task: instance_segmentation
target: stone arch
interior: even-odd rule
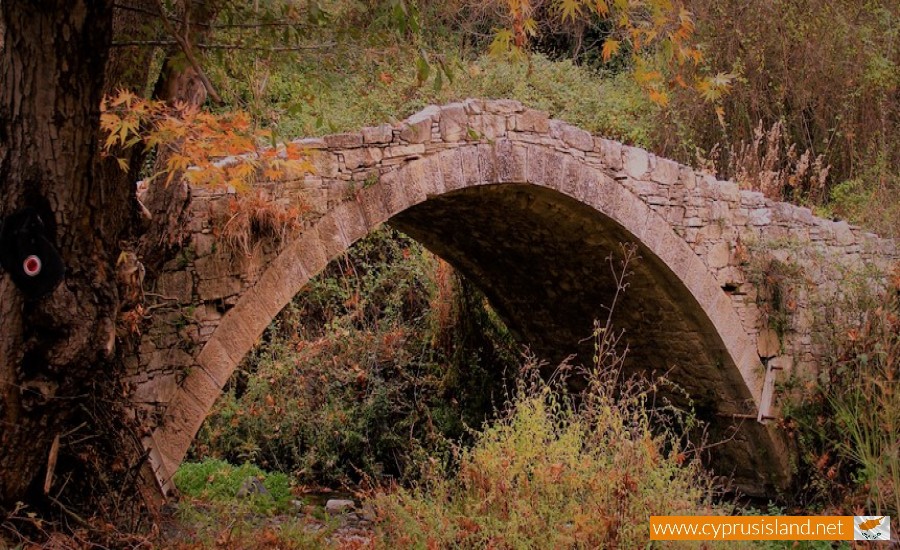
[[[157,478],[167,482],[185,455],[200,426],[240,360],[250,351],[273,318],[326,264],[381,224],[394,220],[417,237],[412,211],[444,200],[473,201],[515,190],[569,212],[578,210],[584,220],[595,218],[601,229],[620,233],[640,245],[658,276],[680,297],[681,313],[692,315],[704,334],[702,342],[721,351],[720,356],[722,406],[716,410],[717,422],[742,425],[734,435],[736,442],[727,446],[732,454],[729,464],[744,462],[744,470],[734,475],[741,488],[758,494],[784,484],[787,477],[787,454],[775,428],[756,423],[756,412],[762,397],[765,368],[761,363],[753,337],[747,334],[733,303],[704,262],[662,216],[617,178],[615,172],[583,161],[547,145],[517,142],[502,137],[492,143],[464,144],[409,161],[399,169],[382,173],[376,182],[361,189],[353,199],[341,202],[308,227],[270,262],[254,285],[242,293],[195,358],[195,365],[168,404],[162,421],[146,442]]]

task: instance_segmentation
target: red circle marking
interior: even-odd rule
[[[37,276],[41,271],[42,265],[41,261],[39,257],[35,255],[30,255],[24,260],[23,264],[23,268],[26,275],[32,277]]]

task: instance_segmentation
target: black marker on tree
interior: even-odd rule
[[[44,223],[37,211],[30,208],[26,208],[9,215],[0,222],[0,266],[9,273],[13,281],[27,298],[38,298],[45,295],[55,289],[65,275],[65,266],[58,252],[51,242]]]

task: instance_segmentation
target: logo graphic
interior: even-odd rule
[[[886,516],[854,516],[854,540],[881,541],[890,541],[890,517]]]

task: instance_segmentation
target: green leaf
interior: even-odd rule
[[[433,84],[433,88],[435,92],[440,92],[443,86],[442,71],[438,70],[435,75],[434,83]]]
[[[416,63],[417,65],[417,77],[418,85],[422,85],[427,81],[430,75],[431,67],[424,55],[420,55],[417,59]]]

